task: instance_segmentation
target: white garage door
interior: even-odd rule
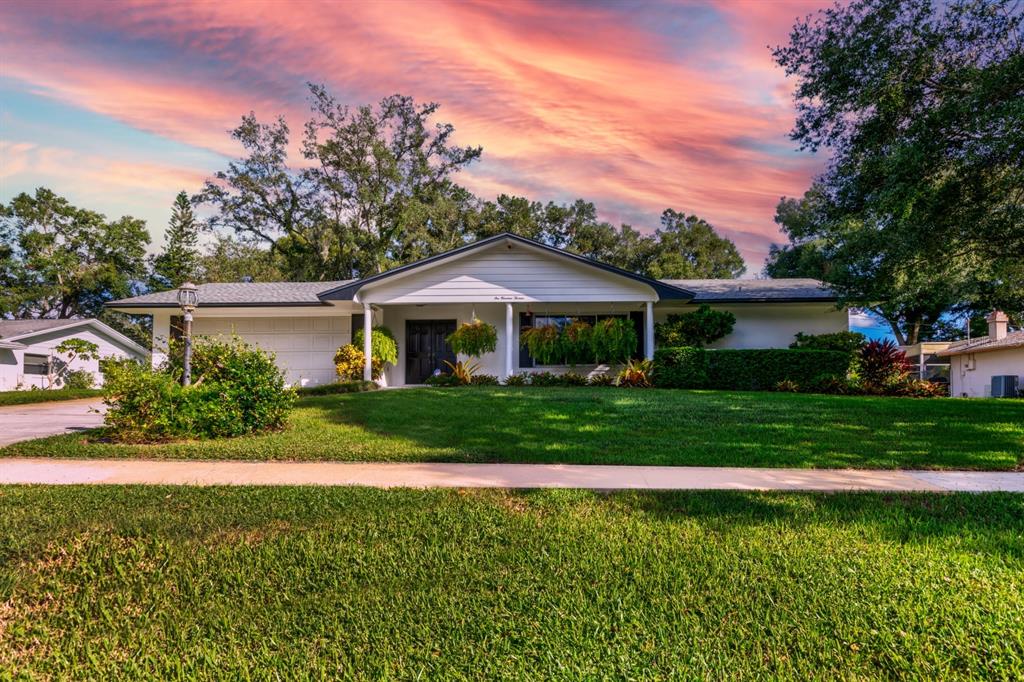
[[[224,318],[199,318],[195,320],[193,334],[198,335],[235,335],[274,354],[289,383],[303,386],[330,383],[336,380],[333,359],[334,354],[339,346],[349,343],[351,338],[351,317],[347,316],[323,317]]]

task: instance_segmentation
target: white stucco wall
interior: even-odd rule
[[[43,355],[55,357],[67,362],[69,355],[55,352],[55,347],[67,339],[76,338],[97,344],[100,358],[114,357],[119,358],[138,357],[136,353],[109,337],[90,328],[51,331],[45,332],[17,342],[25,345],[25,349],[0,349],[0,390],[9,390],[37,388],[51,388],[48,377],[43,375],[27,375],[23,373],[25,355]],[[96,386],[102,385],[102,375],[99,370],[99,360],[77,359],[69,363],[69,370],[83,370],[92,372]]]
[[[993,376],[1012,375],[1019,377],[1019,381],[1024,382],[1024,348],[1018,348],[998,351],[983,352],[953,356],[950,359],[950,395],[954,397],[991,397],[991,382]]]
[[[830,303],[743,303],[739,304],[711,304],[712,309],[732,312],[737,319],[731,334],[710,346],[712,348],[787,348],[795,339],[796,333],[815,334],[831,333],[850,330],[847,309],[837,309]],[[655,322],[665,322],[670,314],[692,312],[699,306],[655,305]]]

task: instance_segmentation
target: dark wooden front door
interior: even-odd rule
[[[436,370],[451,371],[444,361],[455,363],[456,358],[445,338],[456,330],[456,320],[406,320],[406,373],[405,380],[407,384],[420,384]]]

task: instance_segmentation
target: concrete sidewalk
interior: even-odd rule
[[[775,469],[688,467],[502,464],[179,461],[143,460],[89,460],[0,458],[0,483],[31,484],[130,484],[213,485],[354,485],[378,487],[547,488],[686,490],[693,489],[843,491],[1003,491],[1024,492],[1024,472],[945,472],[870,470]]]

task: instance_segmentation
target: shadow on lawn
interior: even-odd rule
[[[449,450],[436,459],[452,461],[451,449],[463,452],[465,461],[554,462],[728,466],[1010,469],[1024,460],[1024,401],[1007,402],[846,397],[797,394],[601,389],[428,389],[357,394],[338,400],[318,402],[328,420],[408,440],[424,447]]]
[[[1024,561],[1024,495],[1009,493],[974,494],[918,493],[837,493],[710,491],[626,491],[610,493],[578,491],[579,496],[628,514],[639,514],[662,523],[698,522],[705,531],[726,533],[731,531],[775,525],[791,530],[808,531],[813,528],[827,527],[868,540],[873,533],[886,541],[901,544],[952,543],[957,551],[980,552]],[[545,498],[563,491],[536,490],[509,492],[538,505],[546,504]]]

